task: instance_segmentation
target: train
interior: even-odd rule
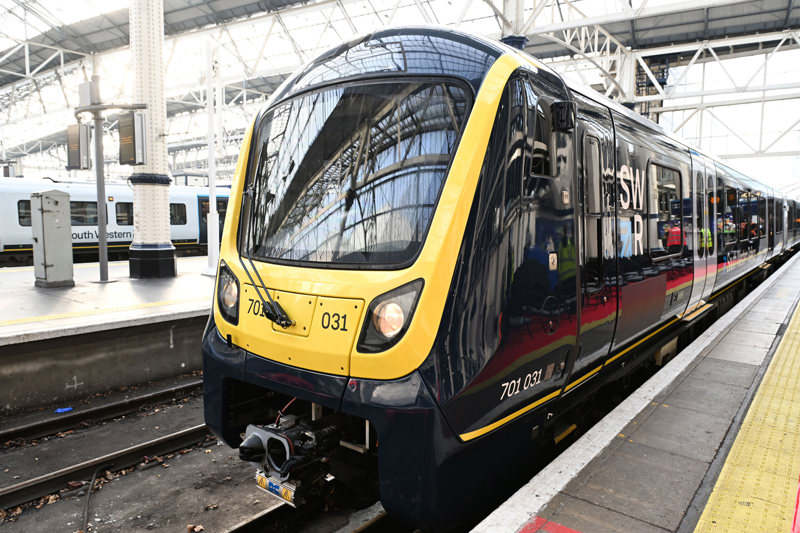
[[[0,265],[9,266],[31,264],[33,253],[33,241],[30,197],[32,193],[53,190],[65,191],[70,195],[70,209],[72,232],[73,255],[76,260],[98,260],[97,193],[96,184],[92,182],[63,182],[46,179],[0,178]],[[180,253],[204,253],[207,247],[207,214],[209,210],[209,193],[207,188],[184,186],[170,186],[170,232],[172,243]],[[133,190],[127,183],[106,183],[107,242],[109,258],[122,258],[127,256],[128,249],[133,239]],[[215,191],[217,199],[217,208],[220,215],[220,235],[230,189],[225,187],[218,187]]]
[[[294,506],[325,495],[335,479],[348,489],[371,488],[389,514],[426,531],[450,530],[472,524],[538,454],[544,443],[560,440],[574,430],[573,413],[589,409],[600,388],[619,387],[640,365],[666,362],[678,350],[678,340],[726,308],[798,246],[798,202],[736,170],[590,89],[568,82],[535,58],[504,43],[446,28],[386,28],[353,40],[320,55],[287,79],[252,122],[241,147],[222,239],[213,310],[202,340],[205,422],[215,435],[253,465],[257,485]]]

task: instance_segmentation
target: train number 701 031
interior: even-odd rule
[[[544,370],[540,369],[535,372],[529,373],[522,377],[501,384],[502,390],[500,400],[509,398],[541,382],[543,371]]]

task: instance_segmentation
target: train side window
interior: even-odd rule
[[[720,202],[719,191],[715,191],[715,180],[713,176],[709,176],[707,183],[707,202],[708,216],[707,221],[708,227],[706,236],[709,240],[706,244],[708,253],[713,254],[715,250],[715,244],[720,241],[715,241],[713,237],[714,231],[714,227],[716,224],[717,239],[720,239],[722,234],[720,213],[721,207]]]
[[[773,210],[775,221],[775,225],[770,225],[771,229],[773,227],[777,228],[775,230],[776,234],[782,234],[783,232],[782,219],[783,221],[782,212],[783,214],[782,203],[777,200],[779,199],[774,199],[774,210]]]
[[[115,207],[116,213],[116,221],[117,225],[133,225],[134,218],[133,209],[133,204],[130,202],[118,202]],[[187,224],[187,213],[185,204],[170,203],[170,225],[183,225]]]
[[[725,203],[722,219],[723,244],[731,244],[737,241],[737,230],[739,218],[738,215],[738,197],[737,190],[730,187],[726,186],[724,195]]]
[[[757,229],[758,237],[760,238],[765,236],[765,224],[767,220],[767,200],[761,195],[758,199],[758,222]]]
[[[31,210],[31,205],[30,200],[19,200],[17,203],[18,217],[19,225],[25,227],[29,227],[32,225]]]
[[[116,202],[115,208],[116,224],[122,226],[124,225],[127,226],[133,225],[133,204],[130,202]]]
[[[170,225],[187,225],[187,216],[186,205],[182,204],[170,203]]]
[[[681,253],[686,243],[685,232],[683,225],[683,209],[681,179],[680,173],[676,170],[652,162],[648,166],[648,189],[647,242],[652,259]]]
[[[71,225],[76,226],[94,226],[98,225],[98,219],[97,202],[74,201],[70,201]]]
[[[739,214],[737,227],[738,231],[738,237],[740,241],[749,241],[751,237],[755,237],[755,231],[752,219],[752,212],[755,210],[751,208],[753,199],[749,191],[738,191],[738,205],[737,210]]]

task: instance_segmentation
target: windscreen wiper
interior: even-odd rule
[[[247,210],[248,218],[246,222],[247,227],[246,238],[244,243],[244,254],[247,259],[250,266],[258,279],[259,285],[255,282],[247,266],[242,259],[242,253],[238,254],[240,263],[243,269],[254,288],[262,304],[262,315],[282,328],[285,329],[295,324],[289,317],[280,305],[272,298],[257,269],[250,255],[248,243],[252,242],[251,235],[251,226],[253,199],[253,186],[244,189],[243,195],[247,200],[249,204],[249,209]],[[266,300],[261,293],[260,287],[263,287],[266,295]]]

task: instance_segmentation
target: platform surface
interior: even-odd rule
[[[177,258],[177,276],[173,278],[153,279],[130,279],[128,261],[109,262],[108,274],[109,282],[101,284],[98,263],[83,263],[74,265],[74,288],[36,288],[33,267],[0,268],[0,343],[0,347],[10,344],[59,337],[69,334],[80,334],[165,320],[209,314],[213,295],[214,277],[202,273],[208,270],[208,260],[205,256]]]
[[[727,532],[792,531],[800,471],[800,316],[795,309],[800,295],[800,256],[795,256],[712,326],[665,367],[474,529],[480,532],[532,532],[565,533],[712,531]]]

